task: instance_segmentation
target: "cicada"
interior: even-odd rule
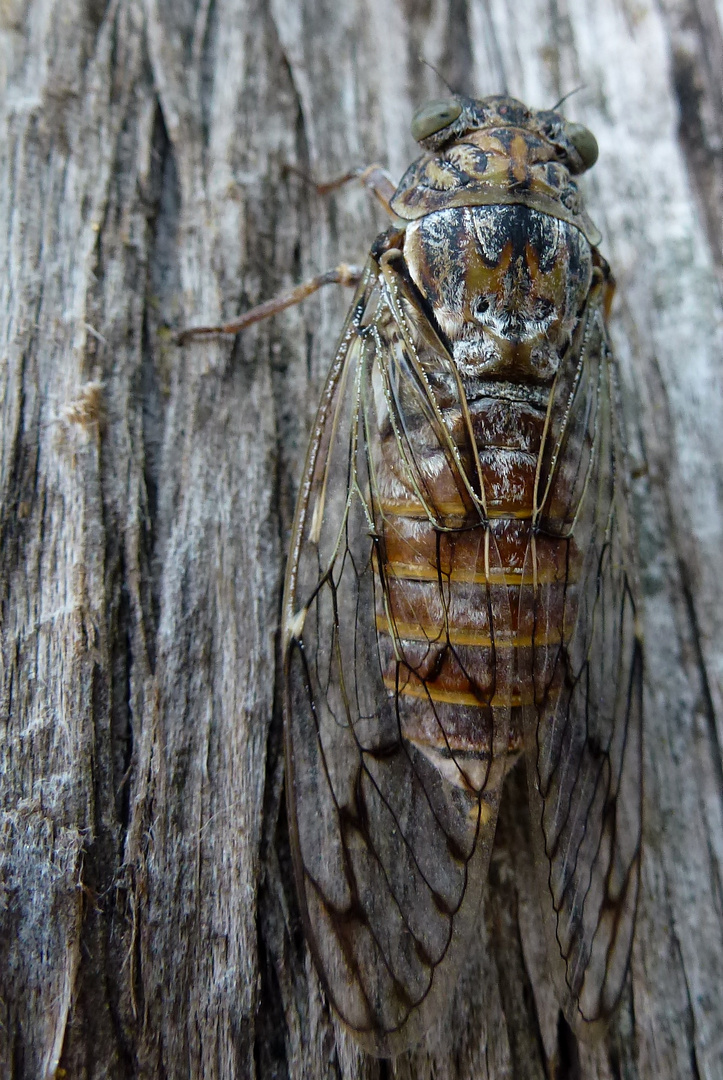
[[[577,1030],[603,1023],[619,1002],[627,974],[639,886],[641,847],[642,650],[616,373],[606,323],[615,285],[575,181],[598,157],[595,137],[554,110],[533,111],[511,97],[455,98],[426,105],[413,119],[412,132],[423,150],[396,188],[375,168],[365,174],[394,221],[375,241],[357,285],[314,424],[294,522],[283,607],[287,803],[297,889],[307,940],[326,993],[340,1018],[367,1051],[387,1057],[415,1043],[438,1015],[478,922],[505,774],[520,755],[526,760],[532,833],[540,871],[541,910],[562,1007]],[[334,271],[308,286],[343,279]]]

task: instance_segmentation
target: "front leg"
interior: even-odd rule
[[[350,182],[358,180],[373,194],[386,211],[393,219],[397,220],[397,216],[391,208],[391,201],[396,191],[397,186],[382,165],[376,163],[369,166],[356,168],[332,180],[324,182],[319,182],[300,170],[292,166],[287,166],[288,170],[294,173],[312,185],[317,193],[322,196],[328,195]]]
[[[184,345],[188,342],[197,338],[220,334],[236,335],[255,323],[275,315],[286,309],[299,303],[327,284],[339,284],[356,287],[361,279],[362,267],[345,264],[340,264],[335,267],[302,283],[289,291],[253,307],[237,319],[222,325],[189,327],[178,334],[176,341],[178,345]]]
[[[255,323],[275,315],[288,308],[301,302],[325,285],[338,284],[356,287],[361,279],[362,267],[343,263],[302,283],[291,290],[255,306],[238,318],[225,324],[193,327],[186,328],[177,335],[176,341],[179,346],[198,338],[217,335],[236,335]],[[386,171],[379,163],[367,167],[357,168],[331,181],[319,183],[293,167],[288,168],[313,185],[318,194],[326,195],[354,180],[359,180],[377,199],[391,217],[398,220],[391,208],[391,202],[397,187]]]

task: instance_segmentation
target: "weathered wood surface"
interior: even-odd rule
[[[489,0],[260,0],[6,0],[0,5],[2,309],[0,863],[0,1074],[4,1077],[437,1077],[715,1078],[723,1076],[723,452],[722,277],[723,13],[713,0],[604,0],[598,3]],[[441,88],[417,54],[440,66],[454,87],[483,94],[506,89],[532,105],[547,106],[581,83],[566,112],[595,130],[602,151],[586,193],[620,286],[613,329],[622,369],[640,537],[647,649],[644,883],[629,993],[606,1041],[578,1048],[558,1022],[542,963],[520,790],[512,777],[481,928],[447,1020],[416,1053],[391,1064],[367,1059],[336,1029],[313,976],[297,918],[283,805],[278,679],[278,620],[285,548],[308,428],[348,295],[326,293],[231,342],[175,348],[165,327],[228,316],[341,259],[360,261],[382,221],[365,193],[350,187],[322,201],[287,165],[324,178],[378,159],[397,177],[415,153],[408,126],[414,107]]]

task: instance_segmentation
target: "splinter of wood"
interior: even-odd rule
[[[291,290],[254,307],[238,318],[228,323],[214,326],[204,326],[190,327],[179,333],[176,340],[178,345],[182,345],[196,338],[214,335],[236,335],[255,323],[275,315],[286,309],[299,303],[325,285],[338,284],[355,287],[361,278],[362,268],[354,265],[341,264],[302,283]]]

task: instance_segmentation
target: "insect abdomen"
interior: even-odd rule
[[[574,588],[570,572],[570,541],[537,534],[534,547],[534,569],[531,560],[533,499],[536,455],[510,446],[495,446],[486,441],[479,448],[484,489],[490,494],[487,525],[460,500],[456,507],[447,498],[444,509],[445,528],[437,528],[421,510],[411,492],[406,507],[402,498],[383,504],[383,558],[377,570],[376,624],[385,686],[397,695],[404,736],[430,756],[468,755],[484,763],[493,749],[494,731],[509,729],[508,751],[521,749],[520,707],[535,705],[536,683],[545,683],[548,696],[555,692],[538,668],[533,680],[531,627],[520,624],[520,613],[532,608],[532,589],[544,585],[546,626],[535,633],[535,642],[563,640],[573,614]],[[545,415],[529,410],[525,416],[526,439],[535,429],[541,438]],[[503,726],[495,712],[512,709],[511,724]],[[435,482],[430,475],[427,490],[434,504]],[[450,765],[451,778],[460,777],[455,765]]]
[[[563,665],[555,664],[575,616],[579,556],[572,540],[532,525],[549,395],[560,356],[575,328],[575,316],[590,286],[589,246],[578,230],[523,207],[505,208],[501,221],[494,221],[499,207],[476,207],[444,212],[444,222],[416,223],[407,253],[412,277],[424,288],[429,270],[431,301],[441,329],[446,329],[466,399],[463,408],[442,372],[425,371],[436,391],[441,416],[458,454],[458,469],[422,417],[415,428],[414,404],[406,403],[402,421],[381,426],[377,473],[382,528],[377,567],[376,622],[383,676],[388,691],[396,695],[403,734],[437,764],[461,753],[484,763],[493,752],[496,732],[506,731],[510,753],[521,749],[520,709],[533,706],[550,714],[556,702]],[[466,787],[485,777],[470,766],[463,778],[453,763],[446,772]],[[455,249],[439,254],[440,225],[451,232]],[[534,218],[534,246],[520,231],[527,218]],[[473,296],[472,284],[483,280],[492,292]],[[479,500],[458,482],[463,471]],[[528,613],[537,611],[534,627]]]

